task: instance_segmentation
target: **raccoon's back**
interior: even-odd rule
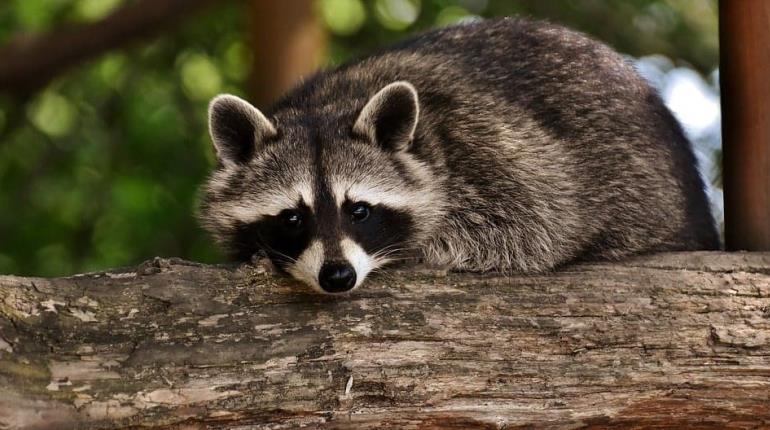
[[[391,48],[313,77],[277,104],[275,110],[301,106],[305,112],[331,112],[339,123],[351,122],[371,94],[396,79],[410,81],[418,90],[421,108],[418,132],[435,137],[440,146],[417,145],[414,152],[428,164],[440,158],[450,179],[448,194],[457,197],[457,207],[492,212],[506,212],[515,219],[517,207],[537,207],[538,201],[554,200],[545,214],[556,224],[573,225],[573,230],[552,233],[570,243],[581,243],[585,255],[614,255],[614,248],[636,252],[653,249],[712,249],[718,247],[718,239],[692,149],[681,128],[655,92],[621,56],[605,45],[574,31],[548,23],[506,18],[450,27],[419,35]]]
[[[552,165],[571,173],[568,186],[577,190],[576,205],[564,209],[597,228],[586,254],[601,253],[604,248],[627,247],[629,242],[639,243],[640,249],[657,239],[656,249],[715,249],[720,245],[693,151],[679,124],[654,90],[623,57],[605,45],[577,32],[547,23],[515,19],[500,19],[438,30],[405,42],[378,59],[373,59],[390,78],[416,80],[426,91],[427,110],[439,112],[435,123],[447,122],[458,128],[479,134],[480,124],[519,130],[521,139],[536,147],[521,151],[521,163],[504,172],[526,177],[524,164],[538,165],[538,158],[547,157]],[[450,169],[461,174],[462,180],[499,185],[500,170],[471,161],[485,140],[475,136],[469,140],[451,139],[446,141],[459,144],[449,152]]]

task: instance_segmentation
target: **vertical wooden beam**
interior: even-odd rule
[[[294,86],[302,77],[310,74],[316,70],[325,52],[327,36],[315,10],[316,2],[312,0],[251,0],[251,19],[250,23],[251,45],[254,56],[253,72],[250,81],[250,92],[256,105],[261,108],[268,107],[281,95]]]
[[[730,250],[770,251],[770,0],[721,0],[719,5],[720,23],[720,69],[722,100],[723,138],[723,151],[726,247]]]

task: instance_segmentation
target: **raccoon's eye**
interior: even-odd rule
[[[288,228],[295,229],[299,228],[302,224],[302,218],[300,214],[293,210],[284,210],[279,214],[282,220],[284,225]]]
[[[363,222],[369,217],[371,209],[369,205],[365,203],[360,202],[354,204],[351,209],[350,214],[352,222],[357,223]]]

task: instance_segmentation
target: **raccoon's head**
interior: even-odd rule
[[[363,107],[351,107],[351,112],[337,112],[327,106],[318,110],[288,109],[269,118],[246,101],[231,95],[221,95],[212,100],[209,110],[210,131],[219,163],[204,190],[201,214],[204,223],[234,259],[247,260],[256,252],[264,252],[277,267],[324,293],[345,292],[359,286],[371,271],[408,254],[432,229],[441,210],[430,167],[416,158],[410,151],[419,117],[418,95],[413,86],[405,82],[396,82],[386,86],[370,98]]]

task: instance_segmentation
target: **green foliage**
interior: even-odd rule
[[[23,104],[7,99],[0,101],[0,178],[0,272],[50,276],[136,263],[154,255],[178,255],[207,262],[221,259],[194,219],[197,189],[213,165],[205,120],[208,98],[220,91],[237,91],[244,86],[249,67],[248,55],[242,41],[241,11],[231,5],[216,10],[151,43],[123,51],[115,51],[66,74]],[[80,19],[87,2],[72,2],[67,10],[55,8],[59,3],[28,1],[43,9],[55,9],[61,21]],[[16,31],[29,31],[28,20],[15,19]],[[25,0],[5,6],[14,11]],[[83,19],[96,17],[94,9]]]
[[[217,92],[244,94],[250,69],[252,51],[247,44],[244,3],[225,3],[150,42],[110,53],[66,73],[27,100],[16,100],[0,94],[0,273],[51,276],[132,264],[158,254],[211,262],[222,259],[194,218],[198,187],[214,164],[206,127],[206,103]],[[549,18],[589,32],[632,55],[660,53],[709,73],[717,64],[715,0],[641,0],[612,2],[604,0],[523,1],[505,0],[319,0],[318,11],[333,36],[326,61],[332,65],[403,38],[407,33],[481,17],[520,14]],[[6,0],[0,4],[0,45],[20,34],[48,31],[61,24],[96,21],[123,3],[118,0]]]
[[[588,33],[608,43],[620,51],[633,56],[660,54],[692,66],[702,73],[710,73],[718,65],[717,0],[629,0],[619,1],[597,0],[373,0],[365,2],[341,1],[321,1],[325,15],[346,14],[344,4],[366,4],[366,23],[356,32],[337,32],[334,26],[329,26],[337,36],[332,47],[331,63],[337,63],[353,55],[359,55],[400,39],[407,33],[466,20],[500,16],[526,16],[557,22]]]
[[[366,12],[362,0],[321,0],[319,7],[321,16],[329,30],[338,35],[343,36],[348,36],[354,34],[359,31],[362,25],[364,25],[366,18]]]

